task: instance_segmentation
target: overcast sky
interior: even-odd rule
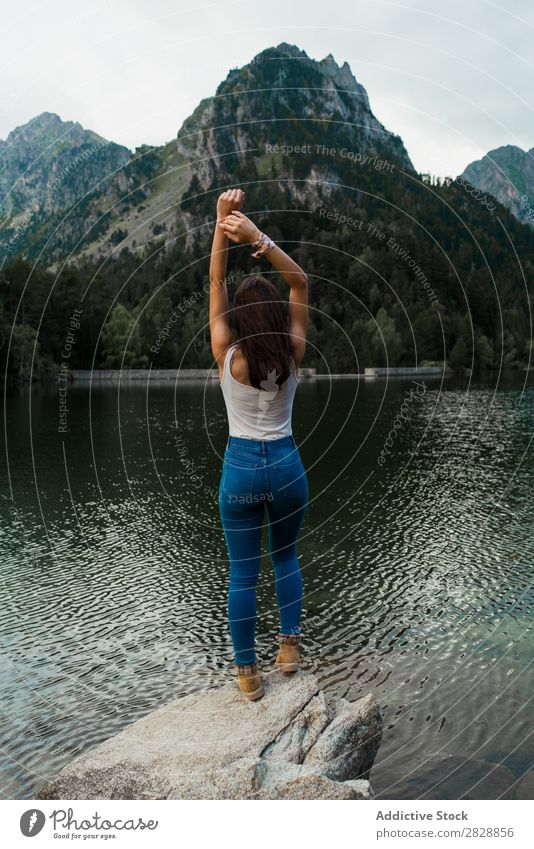
[[[534,0],[387,0],[267,0],[105,0],[19,0],[3,6],[1,22],[1,56],[0,138],[43,111],[57,112],[63,120],[74,120],[108,138],[132,148],[143,143],[159,145],[174,137],[183,121],[203,97],[210,96],[230,69],[244,65],[265,48],[287,40],[318,60],[331,53],[339,64],[347,60],[356,78],[368,91],[372,110],[387,128],[401,136],[418,171],[455,176],[470,162],[499,145],[515,144],[527,150],[534,146]]]

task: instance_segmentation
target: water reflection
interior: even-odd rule
[[[385,734],[372,777],[376,793],[386,798],[512,796],[533,759],[528,722],[532,683],[528,634],[532,622],[531,559],[532,522],[530,505],[534,473],[529,450],[534,412],[534,391],[516,379],[500,386],[428,382],[420,401],[413,401],[395,436],[389,436],[413,386],[409,381],[357,383],[351,381],[302,383],[297,396],[293,425],[308,472],[311,498],[299,549],[305,584],[304,620],[306,664],[331,693],[352,700],[371,690],[385,709]],[[2,724],[2,792],[6,798],[31,797],[35,786],[80,752],[176,696],[223,683],[231,674],[231,647],[225,624],[227,557],[217,512],[216,493],[227,430],[219,387],[198,384],[175,387],[127,388],[70,389],[68,434],[57,434],[57,397],[41,389],[10,396],[2,530],[2,656],[0,675],[4,720]],[[272,572],[265,555],[259,590],[258,652],[264,664],[272,663],[277,622]]]

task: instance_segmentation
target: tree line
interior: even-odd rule
[[[305,365],[332,372],[360,372],[367,366],[395,366],[447,361],[453,368],[522,368],[529,364],[532,346],[530,303],[534,266],[534,230],[518,222],[498,201],[491,211],[457,181],[405,174],[398,169],[383,173],[360,167],[355,181],[353,163],[341,163],[331,184],[324,183],[303,202],[292,188],[306,179],[302,161],[292,161],[290,180],[281,179],[281,162],[273,160],[255,185],[255,163],[234,164],[234,185],[246,184],[247,209],[266,211],[254,215],[256,223],[300,262],[310,279],[310,329]],[[204,192],[194,177],[179,212],[203,223],[193,244],[184,239],[167,241],[164,233],[134,252],[125,249],[107,262],[75,259],[55,273],[17,256],[0,270],[0,354],[3,370],[10,380],[53,379],[64,359],[65,343],[70,334],[68,368],[187,368],[212,366],[208,322],[208,264],[217,184]],[[248,247],[231,245],[229,261],[230,299],[244,274],[271,271],[268,262],[252,260]],[[72,328],[72,314],[76,314],[79,326]],[[280,293],[287,295],[280,280]]]

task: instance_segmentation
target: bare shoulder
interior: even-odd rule
[[[227,354],[229,350],[232,347],[233,343],[232,341],[221,350],[215,361],[216,361],[219,372],[219,382],[221,382],[223,377],[224,366],[226,359]]]
[[[248,367],[246,361],[239,347],[236,347],[230,366],[232,376],[239,382],[249,386]]]
[[[237,345],[234,350],[228,365],[232,377],[237,381],[245,385],[251,385],[249,381],[247,363],[241,351]],[[222,382],[226,353],[219,365],[219,380]],[[227,353],[234,343],[227,348]]]

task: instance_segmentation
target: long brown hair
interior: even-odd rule
[[[262,275],[251,275],[244,278],[234,295],[234,317],[239,346],[247,365],[250,384],[259,389],[267,389],[275,380],[280,387],[289,376],[292,364],[296,365],[289,335],[289,322],[287,304],[281,297],[275,285]]]

